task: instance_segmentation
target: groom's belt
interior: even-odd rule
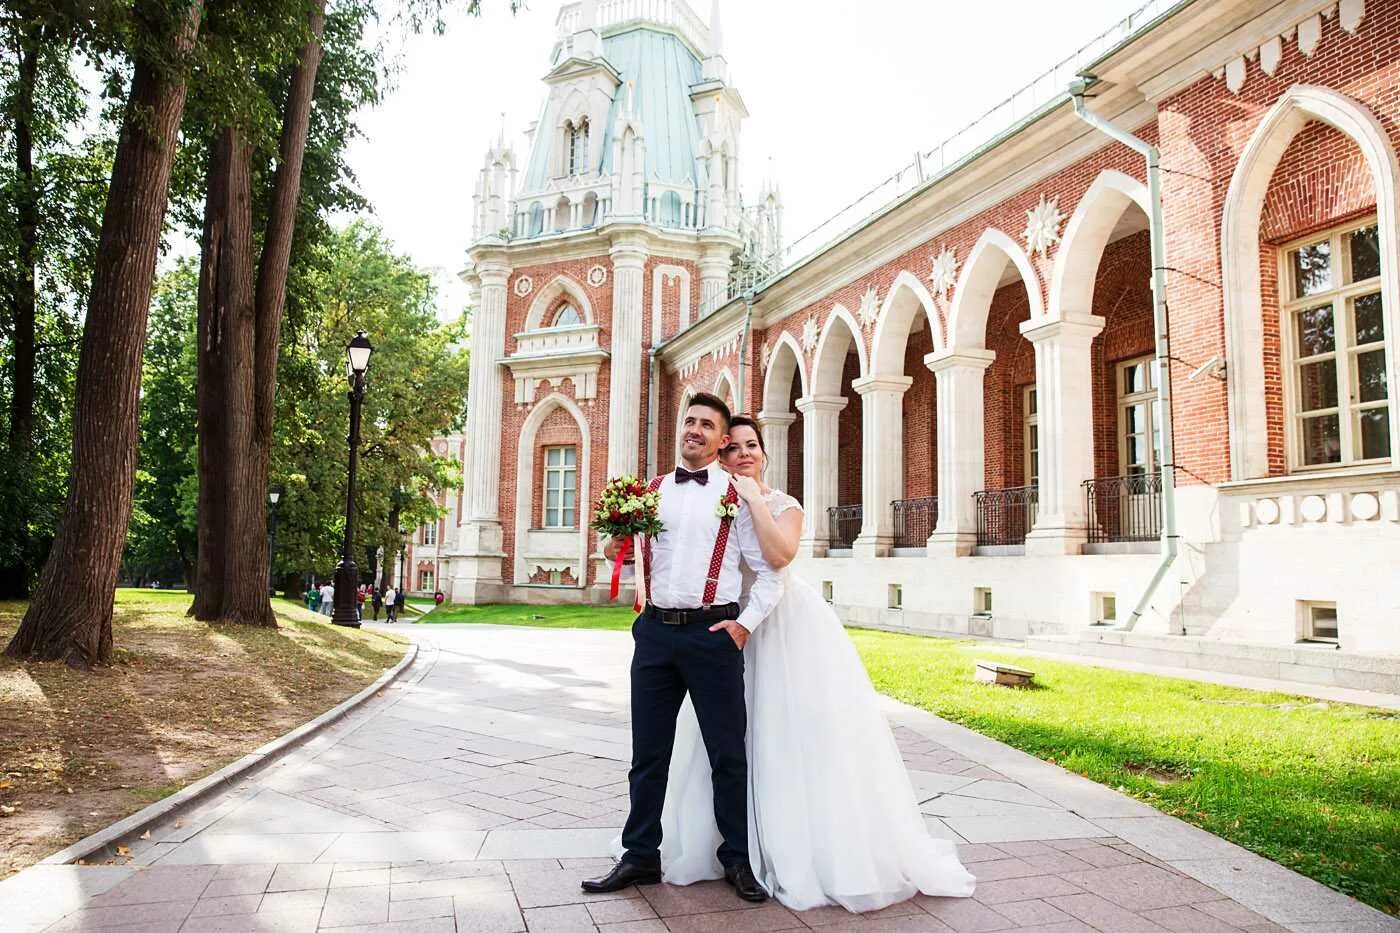
[[[644,614],[659,622],[669,625],[683,625],[703,623],[710,624],[721,621],[736,620],[741,612],[737,603],[729,603],[706,608],[684,609],[665,609],[647,604]]]

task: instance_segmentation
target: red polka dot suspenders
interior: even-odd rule
[[[702,608],[707,608],[714,604],[728,540],[732,519],[721,518],[702,596]],[[651,571],[652,541],[651,536],[644,536],[641,559],[644,563],[644,574],[646,593],[646,603],[651,604]],[[728,505],[738,504],[737,490],[731,480],[721,502]],[[649,484],[648,491],[656,493],[668,473],[653,477]]]

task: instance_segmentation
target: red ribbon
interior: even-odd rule
[[[623,539],[620,551],[614,565],[611,578],[610,593],[610,599],[615,600],[618,596],[620,589],[620,578],[622,568],[630,554],[633,537],[629,535]]]

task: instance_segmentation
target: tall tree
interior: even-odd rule
[[[10,656],[64,661],[82,669],[111,658],[113,595],[130,513],[135,464],[139,391],[146,322],[178,131],[186,97],[185,63],[196,41],[202,13],[202,0],[185,3],[138,2],[132,22],[132,79],[108,191],[87,308],[76,379],[71,476],[59,530],[20,628],[5,651]]]

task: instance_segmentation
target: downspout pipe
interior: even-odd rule
[[[1156,378],[1157,459],[1162,487],[1163,527],[1161,538],[1161,560],[1129,617],[1114,628],[1124,631],[1133,631],[1180,553],[1177,521],[1169,345],[1165,269],[1164,225],[1161,192],[1161,174],[1158,149],[1144,140],[1099,117],[1085,106],[1085,91],[1097,79],[1090,75],[1084,75],[1071,83],[1069,90],[1075,114],[1093,128],[1141,154],[1145,158],[1148,193]]]
[[[656,414],[658,405],[659,375],[657,368],[657,348],[655,345],[648,349],[648,380],[645,475],[648,479],[657,475],[657,444],[656,429],[657,425]]]
[[[736,398],[735,402],[737,407],[742,411],[744,402],[747,397],[745,389],[745,366],[746,352],[750,334],[753,314],[753,290],[751,286],[745,289],[744,298],[746,305],[746,312],[738,350]]]

